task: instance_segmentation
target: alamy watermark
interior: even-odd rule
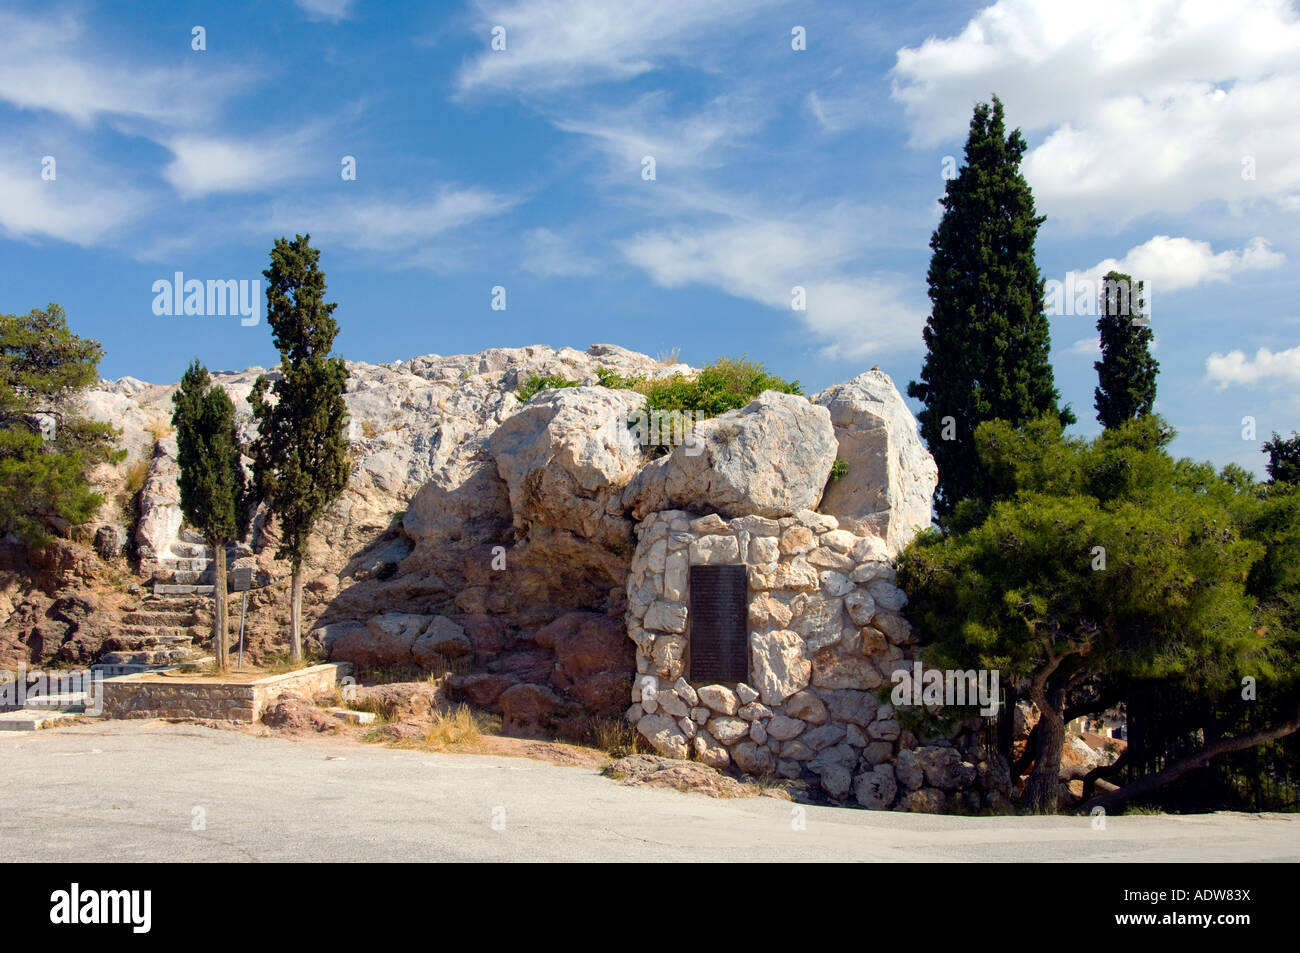
[[[1151,313],[1149,281],[1130,282],[1123,280],[1077,277],[1075,272],[1067,272],[1066,281],[1048,280],[1045,284],[1045,313],[1050,316],[1100,316],[1103,299],[1106,303],[1107,313],[1127,317],[1132,310],[1132,325],[1149,326]]]
[[[160,279],[153,282],[152,290],[155,295],[152,306],[154,314],[160,316],[212,316],[241,315],[241,326],[255,326],[261,321],[261,304],[260,279],[221,279],[213,280],[185,279],[183,272],[175,272],[173,279]]]
[[[58,925],[106,925],[110,924],[129,925],[134,933],[141,934],[151,932],[152,890],[104,890],[82,889],[79,883],[71,882],[69,890],[57,890],[51,893],[50,923]]]
[[[85,714],[98,716],[103,710],[103,673],[94,670],[82,669],[46,673],[39,669],[29,671],[21,662],[16,670],[0,670],[0,709],[23,708],[31,709],[68,707],[67,696],[85,693]]]
[[[988,718],[998,713],[1000,702],[999,670],[945,670],[935,669],[923,670],[921,662],[915,662],[911,670],[903,668],[897,669],[891,674],[894,685],[890,700],[895,707],[921,706],[936,707],[979,705],[980,714]]]

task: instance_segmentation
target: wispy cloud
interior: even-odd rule
[[[312,130],[303,130],[294,134],[241,140],[227,137],[184,135],[166,140],[166,146],[174,155],[163,171],[163,178],[185,198],[194,198],[217,192],[262,192],[305,175],[318,163],[312,156],[310,145],[316,133]]]
[[[353,0],[294,0],[295,4],[308,15],[310,19],[327,21],[337,23],[348,18],[353,4]]]
[[[503,214],[521,201],[523,197],[502,195],[482,188],[446,185],[426,195],[407,198],[392,196],[372,196],[356,199],[337,199],[300,203],[278,202],[272,209],[269,223],[258,221],[255,226],[262,230],[267,226],[285,234],[310,231],[352,248],[370,250],[413,251],[428,241],[482,219]]]
[[[142,66],[124,55],[113,56],[90,32],[82,20],[70,13],[40,17],[24,16],[12,11],[0,11],[0,99],[18,108],[61,115],[84,125],[104,117],[155,122],[174,129],[199,123],[219,102],[249,82],[248,71],[217,68]]]
[[[524,256],[521,269],[542,278],[588,276],[598,271],[598,261],[579,252],[570,240],[544,227],[531,230],[524,237]]]
[[[152,203],[138,188],[123,183],[93,155],[65,138],[51,145],[54,179],[42,179],[42,157],[11,143],[0,145],[0,229],[6,237],[27,240],[51,238],[83,246],[94,245],[108,238],[150,211]]]
[[[783,312],[827,343],[821,353],[826,358],[855,358],[917,346],[926,313],[902,290],[910,283],[898,276],[864,272],[854,263],[860,249],[851,230],[844,229],[839,209],[808,222],[753,217],[710,226],[678,226],[642,233],[620,244],[620,252],[631,263],[645,270],[655,282],[668,288],[699,283]],[[803,289],[804,310],[795,310],[796,288]]]
[[[712,42],[720,30],[729,32],[774,0],[629,0],[611,3],[606,0],[481,0],[476,5],[475,23],[483,38],[484,51],[466,63],[458,74],[458,87],[463,93],[477,88],[538,92],[612,80],[627,80],[650,71],[668,61],[684,57]],[[490,49],[491,31],[496,25],[505,28],[506,50]]]

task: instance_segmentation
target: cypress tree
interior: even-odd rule
[[[256,496],[267,505],[268,524],[277,523],[281,539],[276,556],[291,563],[291,608],[290,655],[295,662],[302,659],[301,617],[302,567],[313,526],[347,486],[350,464],[347,451],[345,393],[347,373],[342,358],[329,356],[339,326],[332,316],[337,304],[324,302],[325,277],[318,265],[320,251],[311,247],[309,234],[275,240],[270,267],[262,273],[267,279],[267,318],[281,359],[278,379],[271,385],[264,374],[256,380],[249,399],[260,432],[252,448]],[[268,389],[275,399],[267,400]]]
[[[1132,276],[1112,271],[1104,277],[1100,313],[1097,325],[1100,336],[1102,359],[1094,364],[1100,382],[1094,393],[1098,421],[1108,430],[1128,421],[1152,413],[1156,392],[1156,377],[1159,365],[1149,352],[1153,335],[1141,311],[1146,302],[1141,298],[1143,283],[1133,284]]]
[[[234,405],[223,389],[212,385],[207,371],[196,359],[187,370],[173,399],[174,409],[172,421],[177,433],[180,496],[182,511],[187,521],[202,533],[213,550],[214,566],[214,598],[213,649],[218,672],[227,669],[226,636],[228,632],[226,586],[226,544],[245,536],[249,524],[245,475],[241,462],[241,444],[235,422]]]
[[[1067,425],[1076,419],[1068,407],[1060,411],[1049,354],[1050,332],[1044,309],[1044,284],[1035,261],[1035,238],[1044,217],[1035,215],[1032,192],[1018,167],[1027,146],[1018,129],[1006,135],[1002,102],[994,95],[992,103],[976,105],[965,147],[965,163],[956,177],[946,182],[941,223],[932,235],[928,284],[932,310],[924,331],[927,353],[920,379],[908,384],[908,393],[926,405],[918,417],[921,433],[938,464],[939,482],[935,505],[941,515],[950,514],[962,499],[989,500],[993,486],[976,452],[974,434],[979,422],[1000,418],[1017,425],[1050,413]]]

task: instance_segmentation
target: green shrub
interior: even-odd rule
[[[849,467],[848,462],[837,458],[832,465],[830,472],[830,482],[835,482],[842,478],[847,474]]]
[[[537,375],[531,375],[515,394],[520,403],[525,403],[542,390],[565,388],[579,386],[580,382],[571,380],[558,376],[541,377]]]

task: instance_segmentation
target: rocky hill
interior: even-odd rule
[[[450,667],[459,692],[525,727],[571,716],[616,715],[626,708],[637,659],[624,622],[638,523],[657,510],[709,513],[744,499],[774,500],[764,515],[783,515],[781,499],[805,499],[854,534],[879,539],[884,554],[893,555],[929,517],[936,470],[917,437],[915,422],[889,378],[876,369],[810,398],[784,397],[772,413],[784,436],[764,445],[745,444],[754,428],[711,422],[707,446],[662,455],[636,440],[626,421],[645,405],[642,394],[599,386],[597,370],[653,378],[697,372],[609,344],[581,350],[533,346],[446,357],[431,355],[385,365],[350,363],[347,395],[353,460],[351,484],[318,529],[308,558],[303,612],[309,648],[381,673]],[[0,556],[0,660],[85,662],[99,658],[125,614],[138,613],[152,585],[203,586],[202,564],[179,511],[175,439],[168,425],[174,388],[123,377],[87,395],[88,414],[121,428],[127,460],[95,474],[107,498],[97,524],[77,530],[34,567],[10,544]],[[248,651],[256,658],[285,644],[288,567],[275,559],[275,529],[257,518],[252,539],[232,555],[255,568],[259,586],[249,601]],[[212,376],[233,398],[246,437],[252,434],[247,396],[261,368]],[[522,404],[515,394],[533,375],[579,381],[583,386],[545,391]],[[835,459],[848,466],[842,478],[829,480]],[[769,412],[755,405],[723,417]]]

